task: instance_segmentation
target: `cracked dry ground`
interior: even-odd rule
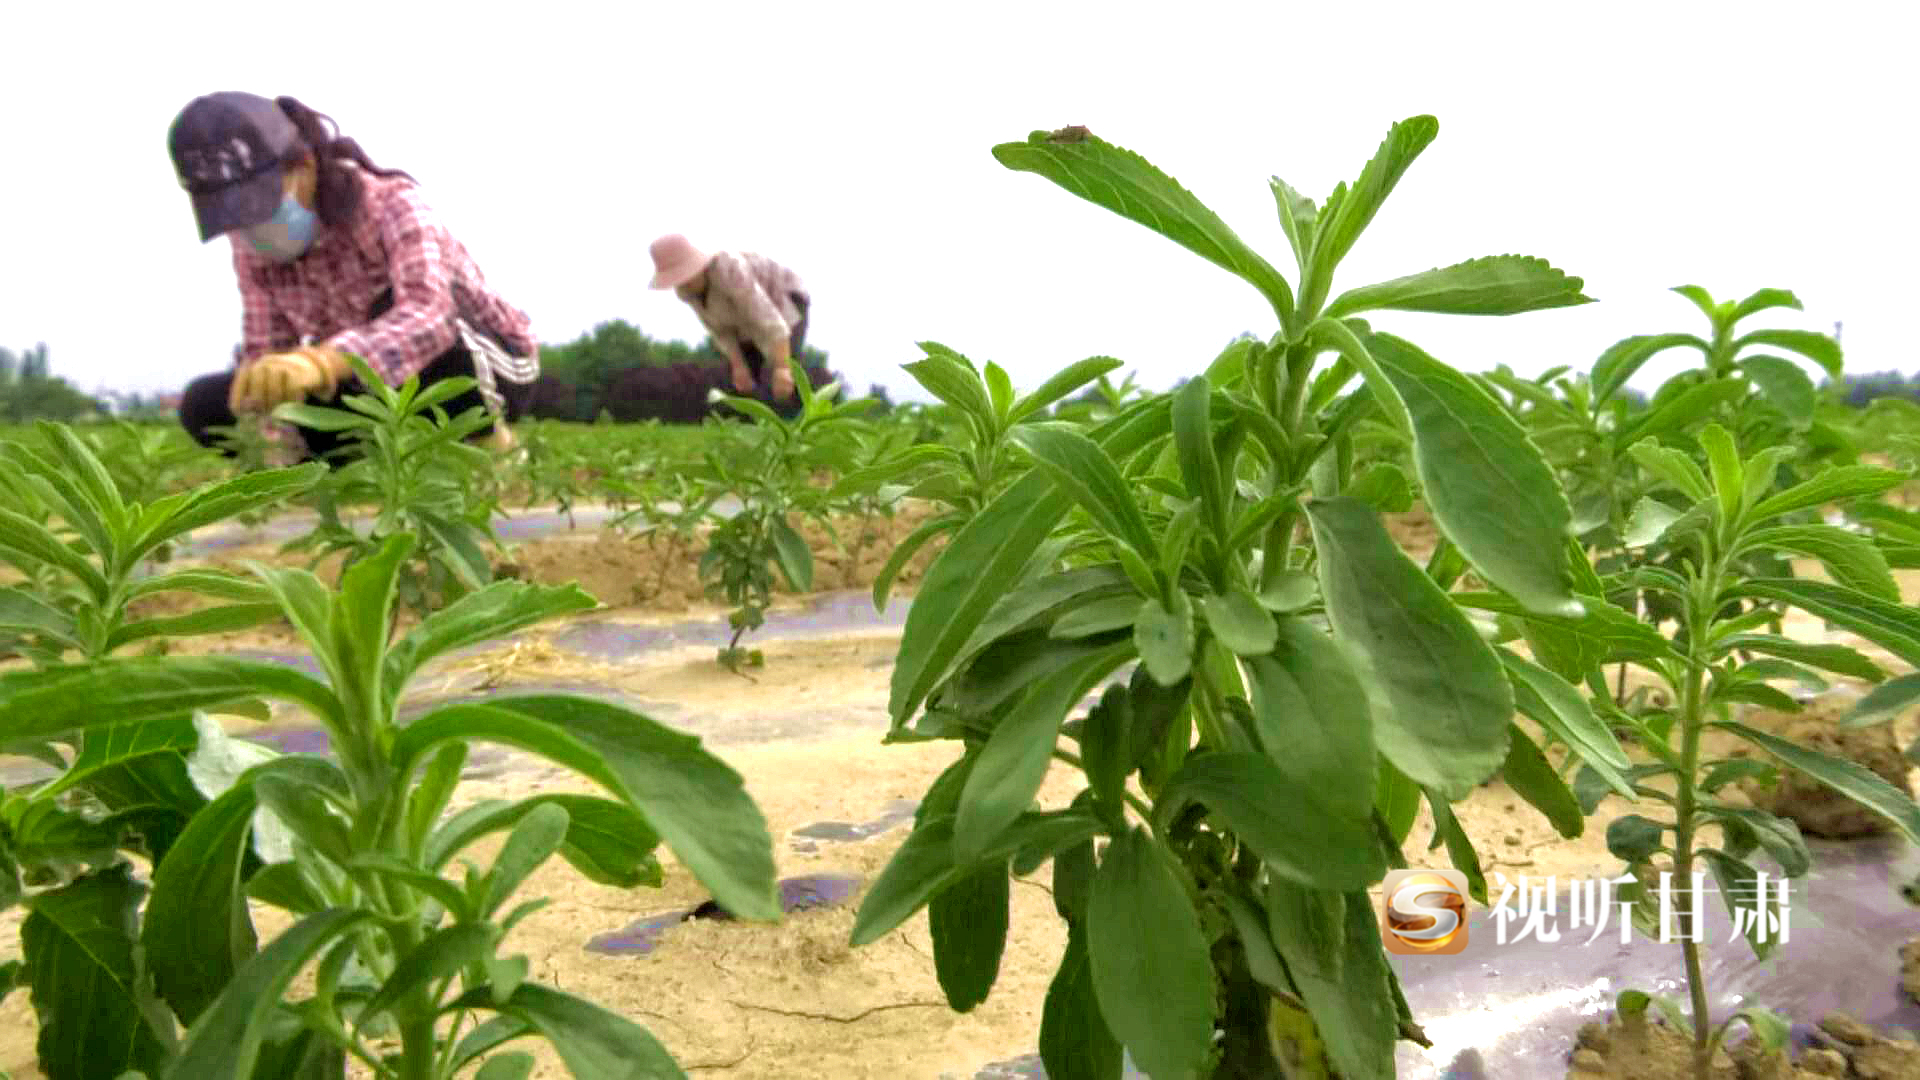
[[[925,912],[871,947],[847,944],[861,892],[843,905],[793,913],[777,926],[695,919],[669,930],[650,954],[609,955],[585,949],[587,939],[663,912],[694,907],[707,896],[663,847],[664,887],[626,891],[592,884],[557,858],[526,882],[513,902],[544,895],[552,901],[517,928],[507,946],[531,959],[531,976],[644,1022],[692,1075],[748,1078],[971,1077],[982,1065],[1032,1052],[1048,983],[1066,942],[1051,905],[1049,867],[1013,888],[1010,939],[991,998],[967,1015],[947,1010],[936,982]],[[890,666],[898,631],[866,631],[825,639],[763,640],[767,665],[750,680],[720,670],[709,647],[690,647],[618,663],[599,663],[551,646],[559,623],[438,668],[418,685],[426,693],[450,686],[591,683],[658,705],[657,719],[699,735],[740,774],[769,822],[780,877],[833,872],[872,881],[907,834],[902,825],[860,842],[795,845],[791,831],[820,821],[863,822],[879,817],[893,800],[916,799],[954,756],[941,744],[882,746]],[[1455,811],[1479,852],[1496,895],[1495,873],[1562,880],[1619,872],[1604,843],[1605,827],[1629,805],[1609,796],[1578,839],[1564,838],[1498,780],[1478,790]],[[480,754],[451,811],[483,799],[592,787],[519,753]],[[605,578],[610,539],[587,536],[523,545],[520,564],[541,581]],[[35,1024],[24,992],[0,1003],[0,1066],[19,1080],[41,1077],[32,1064]],[[1444,850],[1428,852],[1432,820],[1424,808],[1404,850],[1412,865],[1448,866]],[[1055,767],[1040,795],[1045,806],[1064,806],[1081,787],[1076,773]],[[1417,550],[1433,534],[1417,511],[1392,523],[1404,544]],[[529,1041],[541,1079],[568,1075],[549,1047]],[[265,941],[289,924],[277,911],[256,906],[257,929]],[[18,954],[17,918],[0,920],[0,962]],[[253,634],[244,647],[283,648],[293,643],[283,634]],[[676,603],[680,617],[724,617],[712,606]],[[1813,640],[1830,636],[1817,622],[1801,621],[1789,632]],[[628,608],[595,616],[640,619],[650,612]],[[483,866],[497,848],[497,838],[472,852]],[[1920,574],[1901,581],[1909,598],[1920,598]],[[630,552],[632,573],[646,573],[643,556]],[[1874,653],[1894,673],[1900,664]]]

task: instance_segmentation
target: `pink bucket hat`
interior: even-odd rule
[[[711,260],[712,256],[699,250],[685,236],[678,234],[669,234],[656,239],[649,248],[656,270],[649,287],[653,289],[671,289],[683,284],[702,271]]]

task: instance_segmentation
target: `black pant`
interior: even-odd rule
[[[237,372],[231,370],[200,377],[189,384],[182,395],[179,413],[183,426],[198,444],[231,457],[234,451],[217,443],[217,437],[210,429],[233,425],[238,421],[229,404],[229,393]],[[418,375],[422,387],[450,378],[475,377],[474,357],[458,337],[453,346],[429,363]],[[321,460],[333,465],[345,464],[335,450],[352,450],[356,442],[345,433],[295,427],[307,447],[305,460]],[[533,385],[495,379],[510,423],[525,415],[532,396]],[[477,386],[440,403],[449,417],[456,417],[474,407],[485,405]],[[348,375],[330,400],[308,397],[307,404],[339,408],[343,397],[366,392],[356,375]],[[377,318],[392,306],[392,293],[389,289],[376,300],[369,318]],[[473,436],[478,439],[493,433],[492,422]]]
[[[792,363],[799,364],[807,325],[809,306],[809,298],[796,293],[789,294],[800,313],[800,318],[790,333],[790,356]],[[746,341],[741,343],[742,358],[748,367],[751,376],[758,384],[766,359],[754,342]]]

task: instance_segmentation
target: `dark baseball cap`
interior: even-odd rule
[[[285,112],[271,99],[243,92],[224,91],[195,98],[178,114],[169,131],[169,146],[179,182],[189,194],[202,242],[234,229],[260,224],[271,218],[283,198],[282,159],[299,141],[299,132]]]

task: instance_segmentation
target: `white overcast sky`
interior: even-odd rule
[[[650,240],[680,230],[705,247],[756,248],[798,269],[816,296],[810,338],[858,390],[880,381],[901,398],[926,399],[901,367],[928,338],[1007,368],[1023,389],[1084,355],[1115,355],[1153,389],[1199,370],[1239,331],[1273,332],[1273,316],[1250,286],[1156,234],[991,158],[991,145],[1074,123],[1143,155],[1193,191],[1291,279],[1294,271],[1266,183],[1275,174],[1316,199],[1357,174],[1394,120],[1430,112],[1440,130],[1342,267],[1334,291],[1484,254],[1532,253],[1583,279],[1595,305],[1501,319],[1379,314],[1373,320],[1461,368],[1582,366],[1625,334],[1701,329],[1702,317],[1669,287],[1694,282],[1725,298],[1770,285],[1797,291],[1806,313],[1777,312],[1778,324],[1828,331],[1840,320],[1850,371],[1915,370],[1915,18],[1893,3],[1338,4],[998,3],[516,3],[500,6],[331,0],[320,5],[11,5],[0,19],[9,65],[0,118],[8,147],[0,267],[0,345],[48,343],[53,369],[86,389],[169,390],[228,361],[240,318],[225,240],[201,246],[165,150],[167,126],[191,97],[221,88],[294,95],[334,117],[381,164],[409,169],[491,280],[553,344],[620,317],[659,337],[700,340],[699,324],[671,294],[647,291]],[[1674,370],[1677,352],[1635,381],[1645,387]]]

